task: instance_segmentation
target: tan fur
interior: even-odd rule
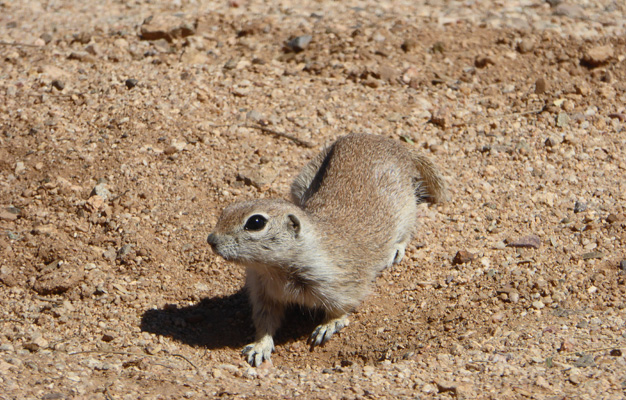
[[[291,191],[292,202],[281,200],[257,200],[232,204],[225,209],[208,241],[218,254],[247,268],[247,285],[253,309],[253,319],[257,333],[256,341],[242,350],[253,366],[269,358],[274,346],[272,337],[280,325],[285,305],[296,304],[324,310],[328,318],[314,330],[309,340],[311,347],[322,344],[348,323],[347,315],[368,295],[372,283],[381,270],[394,263],[400,262],[415,229],[418,204],[423,201],[439,202],[446,198],[445,183],[432,162],[407,145],[376,135],[356,134],[339,138],[335,143],[325,149],[303,168],[292,184]],[[257,231],[243,228],[249,220],[259,216],[266,221],[265,227]]]

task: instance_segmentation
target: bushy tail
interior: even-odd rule
[[[448,200],[448,193],[447,186],[439,170],[431,160],[411,147],[410,149],[411,155],[416,168],[419,173],[419,177],[416,177],[416,195],[419,200],[424,200],[433,203],[439,203]]]

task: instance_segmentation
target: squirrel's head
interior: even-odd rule
[[[298,247],[308,223],[302,210],[293,204],[283,200],[270,200],[265,199],[234,203],[224,209],[212,233],[208,236],[207,241],[215,252],[225,259],[250,266],[259,265],[274,265],[278,266],[287,264],[298,254]]]

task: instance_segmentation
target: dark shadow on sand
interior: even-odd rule
[[[251,310],[245,289],[242,289],[236,293],[222,297],[205,298],[196,304],[184,307],[179,307],[175,305],[168,305],[162,309],[155,309],[147,310],[143,315],[141,321],[141,331],[172,338],[185,344],[196,347],[204,347],[208,349],[231,348],[239,349],[254,340],[254,329],[251,316]],[[287,310],[283,323],[275,338],[275,344],[280,345],[297,340],[306,340],[316,325],[322,321],[323,313],[298,307],[294,307]]]

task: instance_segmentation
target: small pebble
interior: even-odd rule
[[[90,196],[94,196],[97,195],[106,201],[111,195],[111,193],[107,187],[106,183],[98,183],[93,189],[90,195]]]
[[[54,80],[51,82],[51,86],[60,91],[62,91],[63,90],[65,86],[64,82],[63,82],[59,80]]]
[[[606,222],[610,224],[614,224],[614,223],[619,221],[619,217],[617,215],[613,214],[609,214],[606,218]]]
[[[523,39],[518,45],[517,48],[520,53],[525,54],[530,52],[534,50],[535,46],[535,44],[534,40],[530,38],[525,38],[527,39]]]
[[[542,94],[546,92],[548,87],[547,81],[542,77],[541,77],[536,80],[535,85],[535,93],[538,94]]]
[[[418,43],[415,39],[410,38],[408,39],[407,39],[402,43],[401,48],[403,51],[408,53],[417,47]]]
[[[564,127],[568,125],[570,121],[569,115],[565,112],[562,112],[557,115],[557,121],[556,123],[558,127]]]
[[[584,212],[587,208],[587,204],[583,202],[580,201],[576,201],[574,207],[574,212],[577,213]]]
[[[463,264],[472,261],[476,258],[476,255],[465,250],[461,250],[456,253],[456,254],[452,261],[453,265]]]
[[[129,89],[131,89],[138,85],[138,80],[136,79],[131,78],[125,80],[125,86]]]
[[[581,368],[593,366],[595,362],[593,355],[589,354],[583,354],[582,356],[577,359],[574,363],[574,366]]]
[[[557,136],[551,136],[546,139],[545,144],[548,147],[555,147],[561,143],[562,143],[562,141],[561,137]]]
[[[507,246],[517,248],[533,248],[538,249],[541,245],[541,240],[538,236],[534,235],[529,235],[517,239],[511,240],[507,240]]]
[[[604,45],[602,46],[598,46],[591,49],[587,50],[583,56],[581,61],[583,65],[593,68],[600,66],[609,62],[614,55],[614,51],[611,45]]]
[[[297,53],[300,52],[304,51],[306,48],[310,43],[312,39],[312,35],[304,35],[293,38],[286,43],[286,47],[290,50]]]
[[[583,260],[594,259],[599,259],[603,257],[604,256],[602,252],[596,251],[591,251],[593,252],[588,252],[583,254],[581,257]]]

